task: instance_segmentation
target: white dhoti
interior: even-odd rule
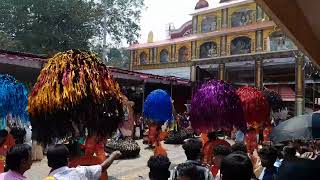
[[[133,132],[132,131],[132,130],[127,129],[123,128],[120,128],[120,130],[121,134],[125,137],[131,137]]]
[[[43,148],[41,144],[37,144],[39,143],[35,140],[33,140],[32,143],[32,160],[35,161],[41,161],[43,158]]]

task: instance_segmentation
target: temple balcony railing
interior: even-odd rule
[[[173,68],[184,67],[188,67],[192,65],[192,61],[187,61],[183,62],[170,62],[166,63],[150,64],[138,65],[134,65],[133,68],[135,70],[139,70],[154,69],[158,69]]]
[[[250,61],[254,61],[258,59],[262,59],[262,60],[266,59],[281,58],[295,57],[295,55],[300,51],[296,50],[283,50],[285,51],[264,52],[257,52],[246,54],[239,54],[235,55],[223,56],[212,57],[208,58],[194,59],[190,61],[180,62],[172,62],[157,64],[153,64],[137,65],[133,66],[133,69],[136,70],[159,69],[170,68],[189,67],[195,65],[202,65],[217,64],[224,63],[237,62]]]
[[[192,65],[197,65],[216,64],[224,63],[237,62],[250,61],[254,61],[258,59],[264,60],[265,59],[282,58],[295,57],[295,55],[300,51],[296,50],[284,50],[284,51],[264,52],[257,52],[245,54],[241,54],[225,56],[214,57],[210,58],[196,59],[192,60]]]

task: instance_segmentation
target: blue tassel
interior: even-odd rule
[[[20,119],[23,123],[27,123],[29,120],[27,109],[28,103],[28,92],[25,86],[21,83],[17,82],[15,78],[9,75],[0,75],[0,118],[6,118],[7,114],[12,114],[12,116]]]
[[[144,107],[143,114],[145,118],[149,119],[155,123],[159,124],[163,124],[167,121],[171,121],[173,119],[172,110],[172,106],[171,97],[164,91],[159,89],[151,92],[147,97],[144,103]]]

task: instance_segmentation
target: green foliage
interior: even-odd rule
[[[19,51],[30,52],[36,54],[45,54],[50,55],[59,51],[64,51],[70,49],[90,49],[93,45],[90,43],[92,39],[101,39],[104,22],[103,20],[106,15],[106,29],[112,43],[118,43],[124,40],[131,42],[137,39],[139,29],[138,25],[143,4],[143,0],[103,0],[99,1],[95,0],[0,0],[0,32],[6,33],[7,38],[20,43]],[[0,42],[0,49],[17,50],[9,46]]]
[[[116,42],[120,42],[123,38],[127,40],[127,44],[133,42],[139,37],[139,33],[133,33],[133,32],[137,32],[140,30],[139,23],[141,17],[141,13],[142,9],[144,6],[144,0],[101,0],[105,7],[107,20],[107,31],[112,39],[116,41]]]
[[[18,50],[21,45],[20,44],[18,41],[16,41],[8,35],[6,33],[0,32],[0,47],[8,47],[5,49]]]
[[[129,51],[127,49],[121,48],[119,49],[115,48],[111,48],[108,54],[108,62],[105,63],[109,66],[120,68],[127,69],[129,69],[129,60],[130,56],[129,55]]]

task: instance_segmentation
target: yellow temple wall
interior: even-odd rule
[[[180,48],[185,46],[187,49],[187,61],[189,61],[193,58],[198,59],[200,58],[200,46],[204,43],[208,42],[212,42],[216,43],[217,47],[217,56],[221,56],[221,36],[210,36],[210,33],[202,33],[201,25],[203,21],[206,16],[217,16],[217,30],[221,31],[222,15],[222,10],[218,10],[216,11],[205,14],[197,15],[197,33],[202,35],[205,38],[194,40],[192,41],[197,41],[194,43],[190,41],[188,42],[174,42],[174,44],[170,44],[162,45],[156,48],[156,59],[155,63],[160,65],[160,54],[163,49],[165,49],[168,51],[169,59],[168,63],[174,62],[178,62]],[[239,6],[228,8],[228,16],[227,14],[228,22],[228,28],[232,28],[231,25],[231,20],[232,14],[239,11],[244,9],[248,10],[252,10],[251,17],[252,21],[248,24],[243,24],[242,26],[250,25],[250,23],[258,24],[264,21],[268,21],[270,19],[265,15],[261,15],[263,19],[258,22],[256,21],[257,5],[256,3],[247,3]],[[231,41],[236,38],[243,36],[247,37],[251,39],[251,53],[256,52],[256,39],[257,33],[256,31],[244,32],[240,29],[238,33],[230,32],[233,34],[226,34],[226,56],[231,55]],[[270,50],[270,34],[274,32],[279,30],[277,27],[270,27],[263,29],[262,39],[263,37],[262,47],[262,51],[266,52]],[[147,56],[147,64],[152,64],[150,60],[150,56],[153,56],[149,52],[149,48],[145,48],[141,49],[136,49],[135,52],[134,62],[137,62],[133,65],[140,65],[140,53],[145,52]],[[193,48],[192,44],[196,45],[195,49],[191,49]],[[195,57],[192,53],[196,53]]]

